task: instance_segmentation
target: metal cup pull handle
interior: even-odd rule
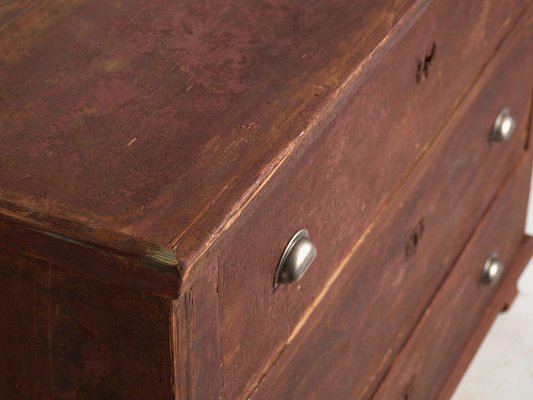
[[[310,239],[308,231],[305,229],[301,229],[293,236],[287,245],[281,258],[275,275],[274,288],[276,288],[281,284],[290,284],[299,281],[307,271],[314,260],[317,254],[316,248]]]
[[[502,274],[504,269],[504,265],[501,259],[497,255],[493,253],[489,257],[484,264],[481,279],[481,284],[488,286],[492,285],[498,281]]]
[[[503,108],[499,113],[495,121],[492,129],[490,138],[492,142],[498,142],[503,143],[509,141],[513,135],[516,129],[517,125],[517,121],[512,115],[508,108]]]

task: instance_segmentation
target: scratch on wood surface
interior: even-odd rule
[[[131,139],[128,143],[128,146],[130,146],[134,144],[137,140],[137,138],[135,138]]]
[[[392,349],[393,348],[389,347],[386,352],[381,361],[377,369],[375,369],[373,374],[366,380],[366,384],[362,391],[357,395],[357,399],[361,399],[364,398],[370,386],[377,376],[377,371],[380,371],[387,362],[391,356],[392,354]]]

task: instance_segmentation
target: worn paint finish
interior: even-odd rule
[[[0,397],[4,399],[40,398],[71,399],[75,398],[122,399],[173,399],[169,320],[170,316],[170,301],[121,287],[87,279],[71,269],[60,267],[46,260],[23,255],[6,249],[0,249],[0,302],[2,306],[2,323],[0,329]]]
[[[201,272],[200,280],[181,297],[173,302],[173,329],[175,361],[174,373],[176,385],[176,395],[178,399],[216,399],[225,398],[221,393],[220,367],[221,363],[219,336],[219,303],[218,280],[218,264],[217,260],[212,260]]]
[[[73,259],[77,259],[75,265],[82,272],[104,281],[112,276],[110,281],[167,298],[175,298],[180,294],[181,276],[177,258],[173,250],[136,239],[130,236],[104,229],[95,229],[82,223],[73,221],[62,215],[51,215],[22,205],[0,200],[0,224],[3,236],[1,245],[6,246],[38,256],[44,256],[61,265],[70,265]]]
[[[1,197],[93,226],[132,235],[157,244],[172,245],[213,207],[220,211],[202,232],[194,232],[202,241],[258,177],[262,169],[315,118],[320,109],[404,13],[413,0],[389,1],[284,2],[150,1],[73,1],[47,0],[14,15],[0,33],[0,50],[4,56],[0,65]]]
[[[423,207],[420,199],[439,189],[437,184],[445,174],[441,169],[454,167],[457,181],[474,180],[479,164],[466,166],[465,159],[477,154],[480,160],[490,156],[493,161],[502,156],[489,152],[483,129],[489,131],[493,116],[497,115],[502,101],[507,102],[524,125],[528,111],[529,86],[514,80],[511,90],[502,86],[511,82],[507,75],[526,76],[529,66],[523,61],[517,62],[519,51],[494,55],[497,39],[493,37],[490,45],[479,47],[478,42],[488,27],[501,19],[508,8],[495,8],[481,21],[478,16],[484,2],[457,2],[452,8],[449,0],[433,2],[374,70],[345,107],[300,159],[278,172],[277,178],[250,209],[242,212],[233,236],[221,245],[220,269],[222,277],[219,288],[221,295],[221,342],[224,361],[224,387],[229,398],[247,394],[275,362],[279,355],[305,327],[306,320],[329,292],[337,292],[338,267],[350,252],[355,258],[360,244],[377,248],[382,239],[374,234],[369,237],[368,232],[379,229],[384,237],[401,238],[401,246],[411,245],[413,231],[417,233],[423,216],[414,214],[407,227],[409,233],[387,232],[381,225],[390,227],[384,218],[376,219],[377,214],[405,203]],[[447,162],[442,161],[441,148],[432,150],[430,159],[426,154],[461,96],[471,89],[477,96],[487,79],[472,89],[472,82],[489,55],[496,59],[510,57],[500,81],[490,83],[490,93],[484,93],[485,104],[476,107],[470,126],[480,136],[458,135],[454,154],[447,146]],[[300,228],[307,228],[319,252],[315,261],[301,282],[272,291],[273,274],[287,241]],[[439,160],[438,170],[417,194],[399,199],[391,195],[408,182],[420,176],[421,159],[426,159],[425,168]],[[416,79],[417,64],[409,62],[425,57],[433,42],[437,44],[427,78],[419,84]],[[452,34],[447,27],[437,23],[442,18],[457,27]],[[467,63],[456,62],[465,48],[469,49]],[[492,169],[483,169],[482,186],[492,174]],[[466,41],[462,39],[472,30],[479,33]],[[410,107],[399,107],[397,98],[403,99]],[[522,151],[515,140],[513,155]],[[449,127],[444,135],[449,141],[453,132]],[[432,32],[422,47],[419,39]],[[494,149],[505,153],[508,148]],[[499,178],[495,177],[493,183],[496,187]],[[464,106],[458,114],[467,112]],[[468,174],[460,168],[470,168]]]
[[[63,235],[29,227],[19,223],[0,219],[0,248],[7,248],[50,261],[56,264],[71,268],[88,277],[130,288],[167,298],[176,298],[179,293],[181,281],[175,263],[166,264],[161,262],[161,257],[156,258],[140,254],[136,255],[125,251],[120,252],[113,248],[94,245],[86,242],[77,241]]]
[[[275,349],[274,356],[264,357],[272,366],[268,374],[257,381],[256,386],[248,385],[247,395],[252,394],[258,399],[281,398],[326,398],[331,396],[369,398],[372,394],[442,281],[448,272],[503,182],[520,160],[529,157],[525,149],[533,81],[524,78],[531,69],[530,35],[525,30],[511,36],[467,96],[458,112],[454,114],[406,182],[392,197],[389,203],[333,269],[327,280],[320,279],[327,263],[306,275],[307,283],[302,282],[301,289],[287,287],[287,293],[268,297],[264,293],[265,281],[257,279],[257,291],[262,296],[255,299],[253,290],[245,292],[246,301],[241,302],[240,292],[227,292],[229,309],[222,323],[222,354],[230,354],[237,337],[257,337],[259,331],[264,339],[261,345],[243,349],[233,361],[237,364],[256,363],[266,349]],[[517,111],[519,127],[509,146],[491,146],[488,141],[492,120],[486,115],[497,115],[502,103]],[[240,382],[239,370],[228,368],[225,376],[231,382]],[[255,316],[252,324],[238,320],[237,315]],[[286,337],[286,324],[279,324],[279,320],[290,321],[292,330]],[[412,248],[414,234],[418,235],[416,249]],[[267,325],[282,327],[267,331]],[[286,304],[292,305],[288,310],[280,308]],[[309,307],[302,311],[302,301]],[[317,363],[310,362],[310,358],[321,360]],[[241,307],[237,313],[231,311],[236,307]],[[283,319],[272,317],[283,315]]]
[[[516,172],[505,184],[495,201],[465,248],[452,271],[426,310],[374,396],[375,400],[384,399],[437,399],[445,384],[450,373],[458,362],[471,337],[486,313],[496,314],[504,305],[502,303],[498,309],[489,308],[491,301],[509,278],[513,281],[517,281],[511,269],[513,260],[524,237],[523,227],[524,219],[527,209],[531,171],[531,160],[529,156],[521,164]],[[504,276],[493,286],[488,287],[480,284],[481,271],[487,257],[494,252],[503,262],[506,268]]]
[[[0,32],[0,50],[4,56],[0,66],[0,154],[2,158],[0,200],[40,211],[29,218],[39,225],[42,219],[69,238],[85,241],[86,230],[91,232],[90,243],[120,248],[133,240],[163,249],[174,248],[177,271],[188,282],[192,267],[205,250],[228,232],[244,207],[249,205],[280,164],[298,157],[305,145],[311,143],[375,66],[427,6],[430,1],[351,1],[290,3],[260,2],[223,3],[207,0],[191,3],[138,0],[131,2],[49,0],[44,2],[5,3],[0,10],[5,22]],[[481,15],[470,30],[473,42],[481,37],[486,51],[492,49],[497,43],[496,25],[508,30],[524,1],[514,0],[500,8],[500,14],[487,2],[461,3],[462,13]],[[477,50],[467,46],[458,58],[475,71],[480,67],[468,57]],[[424,56],[432,38],[422,45],[416,58]],[[51,217],[60,215],[69,223],[63,224]],[[411,5],[411,14],[403,19]],[[109,240],[109,232],[117,234]]]
[[[481,90],[479,83],[460,107],[463,97],[530,1],[521,0],[453,2],[441,0],[277,1],[201,1],[8,0],[0,4],[0,214],[1,256],[6,299],[23,298],[9,308],[10,327],[0,341],[4,348],[27,342],[37,351],[14,366],[28,372],[21,382],[7,372],[6,392],[21,384],[34,396],[43,388],[65,396],[119,397],[196,398],[285,397],[330,379],[348,397],[351,385],[361,387],[365,370],[373,370],[360,393],[369,396],[406,335],[442,276],[424,270],[431,255],[444,258],[441,274],[449,270],[455,254],[481,216],[482,209],[523,149],[519,145],[490,150],[470,136],[449,144],[450,130],[440,131],[454,110],[453,127],[467,109],[476,116],[465,125],[471,133],[493,122],[485,115],[496,114],[504,83],[490,84],[481,106],[469,110]],[[272,294],[272,274],[286,239],[301,225],[309,224],[319,247],[320,268],[311,270],[297,293],[289,287]],[[350,330],[367,318],[370,341],[388,333],[398,335],[387,349],[387,336],[375,347],[368,345],[359,357],[369,362],[357,375],[343,380],[344,366],[357,364],[346,351]],[[416,299],[403,292],[403,303],[391,301],[391,294],[406,281],[428,283],[413,315],[404,315]],[[456,231],[447,250],[421,250],[420,242],[442,243],[449,232],[435,233],[436,219],[452,230],[448,217],[468,221]],[[404,316],[398,331],[380,332],[367,305]],[[510,103],[523,125],[525,110],[523,92],[532,89],[524,84]],[[297,377],[300,364],[309,368],[297,387],[277,376],[287,370]],[[33,340],[16,316],[38,315]],[[36,293],[51,305],[43,315],[29,310]],[[355,260],[359,258],[384,261],[368,272]],[[332,359],[320,333],[341,350]],[[528,65],[520,62],[509,82],[515,84]],[[451,171],[432,170],[437,160],[449,162]],[[446,208],[445,199],[463,204],[455,210]],[[514,61],[504,45],[498,55]],[[137,379],[121,389],[126,374]],[[381,268],[388,274],[382,279],[371,274]],[[353,298],[362,292],[364,301],[353,306]],[[513,143],[525,141],[523,129]],[[321,354],[321,365],[308,362]],[[391,247],[386,255],[382,250],[383,242]]]
[[[533,255],[533,238],[525,235],[511,263],[508,267],[509,273],[490,303],[487,307],[473,334],[469,339],[460,357],[439,394],[437,400],[447,400],[451,398],[455,390],[467,368],[499,313],[508,309],[512,304],[518,293],[517,288],[517,281]]]

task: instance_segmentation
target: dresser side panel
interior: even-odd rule
[[[0,301],[3,317],[0,329],[0,397],[12,399],[25,398],[108,398],[121,399],[172,398],[170,335],[170,302],[144,293],[87,279],[71,269],[55,265],[46,260],[0,248]]]

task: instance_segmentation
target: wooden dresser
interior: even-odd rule
[[[3,0],[0,5],[0,399],[423,399],[448,399],[495,317],[516,296],[516,280],[533,252],[533,243],[523,234],[532,164],[533,0],[318,0],[314,1],[242,0]]]

